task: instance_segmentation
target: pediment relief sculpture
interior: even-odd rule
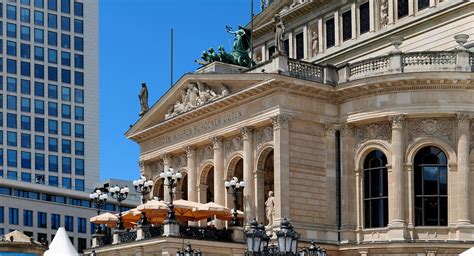
[[[169,106],[167,111],[165,115],[165,120],[186,112],[193,109],[226,96],[230,94],[230,89],[225,85],[221,85],[220,90],[216,90],[204,83],[197,82],[195,83],[189,83],[186,89],[181,90],[181,95],[180,99],[173,104]]]
[[[408,141],[412,141],[418,137],[435,137],[442,138],[449,143],[453,143],[453,137],[454,123],[452,119],[444,118],[446,119],[435,119],[413,120],[408,120]]]

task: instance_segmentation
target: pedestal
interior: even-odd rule
[[[178,236],[180,235],[179,230],[179,224],[175,223],[167,223],[163,225],[163,236],[167,237],[174,236]]]
[[[136,241],[142,240],[145,239],[145,233],[143,227],[144,226],[139,225],[136,230],[137,234]]]
[[[245,241],[245,237],[243,227],[237,226],[233,227],[229,227],[230,230],[232,230],[232,241],[237,242],[243,242]]]
[[[100,246],[100,239],[104,237],[106,235],[102,234],[94,234],[92,237],[92,244],[91,248],[95,248]]]
[[[121,243],[120,238],[120,236],[123,231],[119,230],[115,230],[117,231],[114,231],[113,235],[113,239],[112,244],[119,244]]]

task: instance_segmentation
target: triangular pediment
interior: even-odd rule
[[[146,130],[161,123],[174,120],[190,112],[204,108],[212,104],[225,99],[255,84],[268,78],[271,75],[265,74],[187,74],[177,82],[149,109],[147,113],[140,118],[125,134],[129,139],[136,134]]]

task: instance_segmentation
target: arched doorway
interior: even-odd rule
[[[163,200],[164,198],[164,186],[163,182],[159,177],[155,182],[153,188],[152,194],[152,198],[157,197],[160,199],[158,200]]]
[[[175,200],[182,199],[187,200],[188,198],[188,176],[186,171],[181,171],[182,177],[175,190]]]
[[[265,203],[268,199],[269,193],[270,191],[274,191],[274,152],[272,147],[268,147],[262,150],[257,161],[257,174],[256,183],[258,188],[256,192],[256,197],[257,217],[259,222],[262,222],[266,225],[268,225],[268,219],[266,216],[266,210]]]
[[[214,202],[214,167],[211,167],[207,173],[205,185],[207,185],[206,194],[206,203],[210,202]]]
[[[233,158],[232,158],[229,163],[227,168],[226,179],[228,181],[229,181],[235,177],[240,181],[244,180],[243,179],[243,160],[241,156],[237,156]],[[239,189],[241,190],[238,190],[237,199],[237,209],[241,211],[243,211],[244,204],[243,189]],[[234,209],[234,198],[232,193],[232,189],[228,189],[227,192],[226,203],[226,207]]]

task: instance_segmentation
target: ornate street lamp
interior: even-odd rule
[[[315,241],[310,241],[311,246],[308,248],[304,248],[300,251],[298,255],[301,256],[325,256],[327,255],[325,249],[323,249],[319,247],[317,247]]]
[[[141,199],[143,205],[146,202],[145,195],[149,194],[151,191],[153,185],[153,181],[151,180],[147,180],[146,176],[141,176],[138,180],[134,180],[133,183],[136,192],[141,194]],[[148,223],[145,212],[142,212],[142,215],[139,224],[143,226],[148,225]]]
[[[244,188],[245,186],[245,182],[243,181],[239,181],[237,177],[233,177],[230,181],[225,181],[224,185],[228,191],[232,188],[233,199],[234,203],[234,207],[232,210],[233,218],[232,216],[231,226],[240,226],[240,223],[237,217],[238,193],[239,190]]]
[[[170,167],[167,171],[162,170],[164,172],[160,173],[160,177],[163,181],[166,186],[168,187],[170,199],[168,213],[165,222],[164,221],[165,224],[170,223],[176,223],[176,219],[174,211],[173,198],[173,188],[175,188],[182,177],[181,173],[179,171],[175,172],[173,168]],[[164,181],[168,181],[167,183]]]
[[[112,197],[116,199],[118,203],[119,207],[119,213],[117,225],[117,230],[121,231],[125,229],[123,224],[122,217],[122,207],[121,202],[125,200],[128,196],[129,192],[129,188],[127,186],[125,187],[119,187],[117,184],[116,186],[109,189],[110,194],[111,192]]]
[[[90,193],[89,196],[91,202],[97,209],[97,215],[100,215],[101,210],[103,206],[105,206],[107,199],[108,199],[107,190],[106,188],[96,188],[94,192]],[[100,224],[98,224],[95,231],[95,234],[101,234],[102,232],[102,228]]]
[[[299,238],[299,236],[293,229],[293,227],[290,221],[285,218],[284,218],[281,223],[280,230],[277,231],[276,235],[277,237],[279,250],[280,254],[287,255],[297,255],[297,246]]]
[[[259,226],[255,218],[250,222],[250,228],[249,230],[245,232],[247,248],[246,254],[247,256],[260,255],[265,249],[268,245],[269,238],[266,234],[264,227],[261,225]]]
[[[200,250],[196,250],[192,249],[190,242],[188,242],[186,249],[182,250],[177,250],[176,255],[177,256],[202,256],[202,252]]]

